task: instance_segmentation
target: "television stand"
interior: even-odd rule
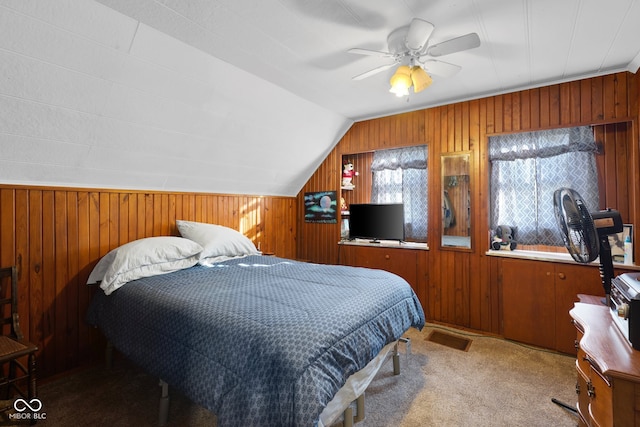
[[[338,257],[337,264],[386,270],[402,277],[411,285],[414,291],[419,295],[418,288],[426,285],[424,278],[426,273],[422,267],[424,263],[417,261],[427,256],[423,251],[429,250],[426,243],[419,243],[392,241],[379,240],[374,242],[357,240],[343,240],[338,243]]]

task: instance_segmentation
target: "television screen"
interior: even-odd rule
[[[351,239],[359,238],[364,239],[369,239],[373,241],[380,240],[393,240],[404,241],[404,208],[402,203],[397,204],[351,204],[349,207],[350,214],[349,227],[349,235]]]

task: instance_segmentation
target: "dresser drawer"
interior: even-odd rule
[[[640,352],[632,349],[628,341],[619,332],[610,314],[610,309],[606,305],[577,302],[570,314],[578,331],[577,336],[579,342],[576,362],[578,393],[579,425],[611,427],[640,427]]]
[[[589,392],[590,397],[589,412],[594,425],[599,426],[609,426],[613,425],[612,389],[610,383],[602,376],[597,368],[592,366],[590,377],[591,385]]]
[[[580,416],[583,422],[582,425],[588,425],[585,420],[590,420],[591,418],[589,414],[589,407],[590,399],[588,391],[589,380],[576,361],[577,378],[576,391],[578,400],[577,401],[577,409]]]
[[[357,252],[356,259],[357,265],[389,271],[402,277],[411,284],[417,283],[417,259],[418,251],[407,249],[373,248],[368,247],[366,248],[359,248]]]
[[[588,378],[590,377],[591,366],[588,360],[587,354],[578,346],[577,351],[576,361],[578,369]]]

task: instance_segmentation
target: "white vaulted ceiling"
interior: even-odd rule
[[[640,0],[402,0],[55,0],[0,0],[0,183],[15,183],[253,194],[294,195],[354,121],[625,70],[636,73],[640,60]],[[351,77],[385,63],[385,58],[348,54],[352,47],[386,51],[388,34],[417,16],[436,25],[429,43],[436,43],[475,31],[480,36],[481,47],[440,58],[463,67],[457,75],[447,78],[435,77],[432,86],[403,100],[388,93],[388,80],[394,68],[356,82]]]
[[[98,0],[102,3],[233,65],[339,114],[357,120],[454,102],[459,100],[623,70],[636,71],[640,63],[640,2],[635,0],[615,0],[608,2],[597,0],[273,0],[256,1],[218,0]],[[446,56],[440,59],[462,66],[462,72],[451,78],[434,78],[434,84],[426,91],[409,99],[397,99],[388,93],[388,82],[393,70],[362,81],[352,81],[351,77],[389,61],[382,58],[355,56],[346,52],[353,47],[387,51],[387,35],[395,29],[409,24],[415,16],[435,24],[430,42],[436,43],[472,32],[479,34],[482,43],[479,48]]]

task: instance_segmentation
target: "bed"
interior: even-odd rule
[[[421,329],[424,324],[424,313],[417,298],[405,280],[384,271],[352,267],[321,265],[261,255],[252,249],[248,253],[202,257],[206,249],[192,255],[192,259],[178,267],[161,266],[159,274],[138,273],[119,278],[115,289],[109,289],[113,272],[100,271],[102,292],[96,292],[87,313],[87,321],[101,330],[107,339],[123,354],[148,372],[214,413],[220,426],[316,426],[330,422],[332,416],[322,419],[323,411],[350,378],[374,365],[380,366],[380,356],[411,327]],[[135,268],[147,268],[150,260],[144,259]],[[105,265],[110,265],[118,256],[106,257]],[[121,256],[128,264],[131,256]]]

